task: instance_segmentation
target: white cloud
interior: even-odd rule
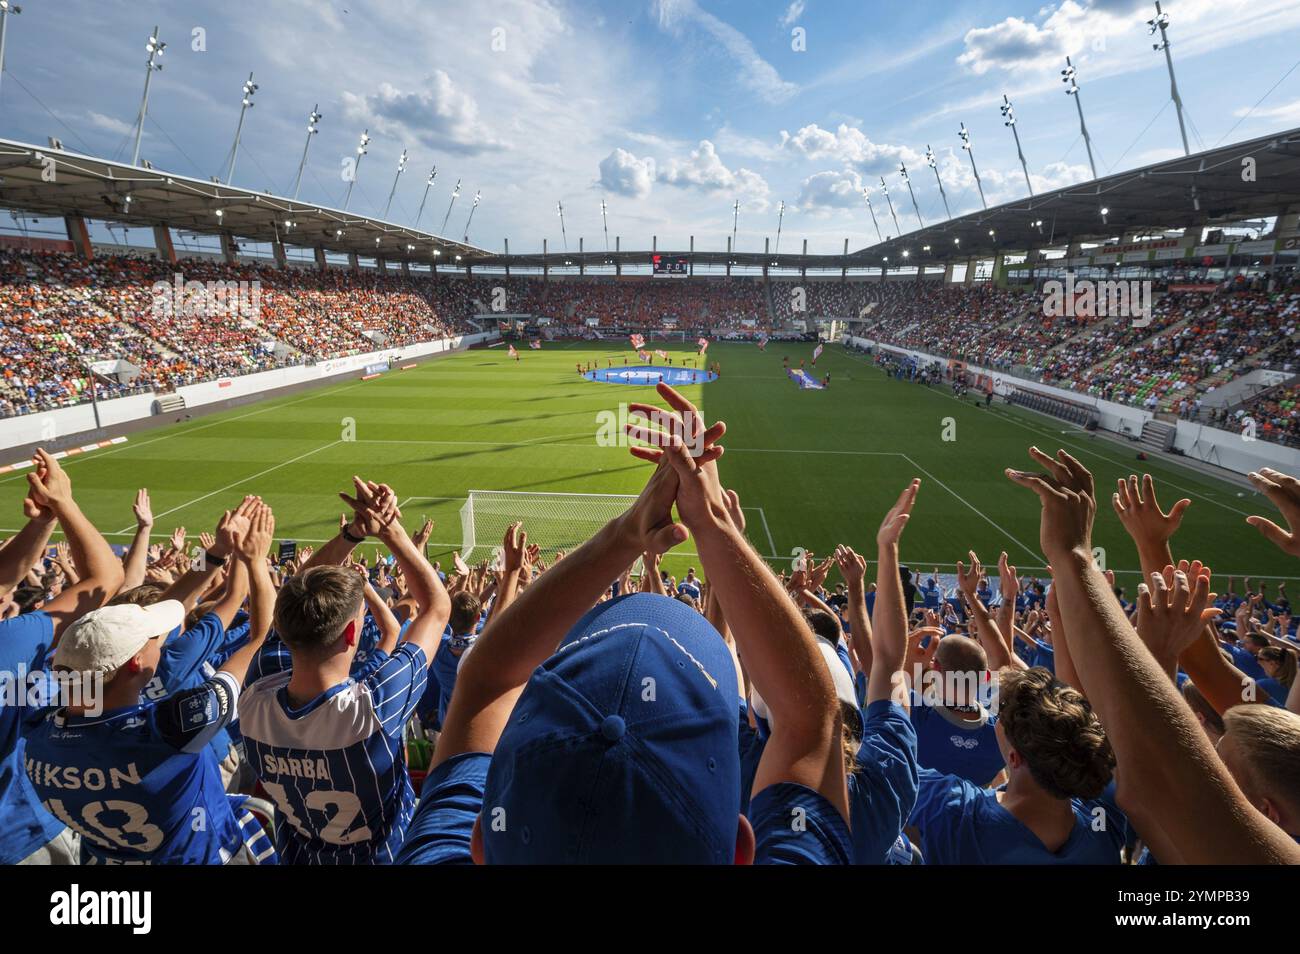
[[[803,180],[796,204],[801,211],[815,214],[826,215],[832,210],[851,208],[856,209],[863,207],[863,180],[855,171],[846,169],[839,171],[825,171],[816,173]]]
[[[794,25],[802,15],[806,7],[804,0],[794,0],[789,5],[785,13],[780,22],[783,28],[788,28]]]
[[[792,135],[786,130],[781,131],[781,147],[798,153],[811,160],[836,160],[864,174],[887,174],[897,169],[901,161],[913,166],[924,161],[923,155],[910,147],[872,142],[860,129],[841,123],[834,131],[823,128],[814,123],[801,128]]]
[[[1270,107],[1257,108],[1252,111],[1249,107],[1238,108],[1233,115],[1240,118],[1248,115],[1255,120],[1269,121],[1286,126],[1293,126],[1300,123],[1300,99]]]
[[[600,184],[605,190],[618,194],[642,199],[650,193],[655,176],[655,161],[653,157],[638,158],[627,150],[617,148],[599,163],[600,175]]]
[[[118,135],[124,135],[134,130],[134,125],[119,119],[101,114],[92,110],[85,113],[91,126]]]
[[[694,0],[655,0],[654,6],[661,29],[680,34],[688,23],[699,27],[723,48],[739,69],[739,78],[741,83],[768,102],[779,103],[789,99],[798,92],[798,86],[782,79],[775,67],[760,56],[750,40],[736,28],[700,8]]]
[[[374,93],[361,96],[345,90],[342,95],[345,118],[366,124],[377,133],[421,142],[431,148],[468,155],[502,148],[504,144],[493,136],[479,118],[479,107],[473,96],[459,88],[445,71],[437,70],[425,80],[423,89],[404,91],[387,82],[382,82]]]
[[[658,171],[657,180],[666,184],[708,192],[724,191],[744,199],[756,209],[767,208],[770,186],[759,173],[744,167],[733,170],[727,168],[718,155],[713,143],[703,139],[686,159],[671,158],[662,163]]]

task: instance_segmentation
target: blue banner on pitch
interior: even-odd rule
[[[672,367],[628,366],[626,367],[598,369],[586,372],[583,376],[588,380],[603,383],[644,386],[655,386],[661,381],[673,387],[708,383],[716,380],[717,374],[699,369]]]

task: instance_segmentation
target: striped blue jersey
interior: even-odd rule
[[[24,771],[47,811],[82,836],[83,855],[89,863],[126,864],[222,864],[229,860],[243,840],[208,743],[234,714],[239,696],[238,681],[228,673],[218,672],[211,681],[157,700],[91,716],[68,715],[61,709],[45,709],[25,725]]]
[[[246,690],[239,710],[246,755],[276,807],[276,842],[281,864],[385,864],[393,861],[411,818],[415,799],[405,761],[403,730],[426,686],[428,664],[424,651],[405,641],[379,665],[338,685],[299,708],[292,707],[287,692],[291,671],[265,676]]]

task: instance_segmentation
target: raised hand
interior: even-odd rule
[[[353,509],[353,518],[349,524],[354,536],[365,537],[377,536],[401,515],[392,489],[386,485],[364,480],[354,475],[353,480],[356,496],[352,497],[341,491],[338,496]]]
[[[1217,596],[1210,592],[1210,571],[1197,563],[1189,565],[1185,561],[1177,568],[1168,565],[1162,573],[1152,573],[1149,581],[1139,584],[1137,630],[1138,634],[1156,659],[1167,672],[1171,672],[1179,655],[1199,637],[1207,624],[1217,618],[1221,611],[1210,605]]]
[[[878,531],[877,542],[879,547],[897,546],[910,515],[921,482],[919,478],[914,478],[907,488],[903,491],[895,504],[887,513]]]
[[[975,552],[972,550],[967,552],[971,562],[969,569],[959,560],[956,565],[959,588],[972,603],[977,596],[978,586],[984,575],[982,564]]]
[[[426,518],[423,523],[419,531],[412,537],[412,541],[418,550],[423,551],[432,534],[435,524],[431,519]]]
[[[50,509],[56,512],[72,501],[72,489],[70,479],[56,459],[43,449],[37,449],[32,458],[34,470],[27,474],[30,491],[30,498],[37,507]]]
[[[1191,502],[1188,498],[1180,499],[1167,512],[1163,511],[1157,502],[1154,482],[1150,474],[1144,474],[1139,489],[1139,478],[1135,475],[1130,475],[1127,480],[1120,479],[1117,483],[1117,491],[1112,496],[1112,505],[1124,528],[1140,549],[1165,546],[1179,528],[1184,514]]]
[[[1009,565],[1007,551],[1002,551],[999,558],[998,567],[1000,586],[1000,593],[1004,602],[1014,604],[1019,592],[1018,572],[1015,566]]]
[[[1095,515],[1095,487],[1092,475],[1079,461],[1061,449],[1055,459],[1035,447],[1029,449],[1031,457],[1045,468],[1046,473],[1035,473],[1006,469],[1006,476],[1015,483],[1037,493],[1042,503],[1040,530],[1040,545],[1051,563],[1068,560],[1071,554],[1092,561],[1091,533]]]
[[[470,572],[470,569],[463,560],[459,551],[453,552],[453,567],[457,575],[463,578],[467,578]]]
[[[200,533],[199,537],[200,543],[204,550],[211,549],[215,543],[215,537],[210,533],[205,531]]]
[[[829,572],[830,567],[834,561],[833,555],[828,557],[821,563],[811,567],[809,574],[809,589],[816,591],[821,588]]]
[[[1300,557],[1300,480],[1270,468],[1264,468],[1248,475],[1253,485],[1278,507],[1290,530],[1284,530],[1272,521],[1261,516],[1248,516],[1245,521],[1258,530],[1281,550],[1293,556]]]
[[[619,534],[640,552],[664,553],[688,538],[687,528],[673,521],[672,510],[674,501],[679,495],[679,476],[677,459],[670,457],[675,463],[661,460],[637,499],[619,521]]]
[[[716,443],[725,434],[726,426],[723,421],[706,428],[703,423],[703,418],[693,403],[667,384],[660,382],[657,386],[658,394],[670,405],[671,411],[647,404],[635,403],[629,405],[629,412],[647,420],[646,425],[629,422],[625,427],[627,435],[650,445],[649,447],[630,447],[631,453],[641,459],[657,463],[674,439],[685,447],[688,454],[700,464],[711,463],[723,454],[723,448]]]
[[[245,514],[249,525],[248,529],[240,538],[235,553],[243,560],[251,565],[255,561],[265,557],[271,545],[274,533],[275,523],[272,509],[258,498]]]
[[[170,539],[170,544],[173,550],[179,552],[183,552],[186,538],[186,528],[182,526],[174,529]]]
[[[522,528],[522,522],[515,521],[507,529],[504,537],[502,556],[503,560],[502,573],[516,573],[521,571],[526,560],[527,540],[527,533]]]
[[[834,552],[834,559],[846,584],[853,585],[861,585],[865,577],[866,567],[866,560],[847,545],[838,545]]]
[[[151,501],[147,488],[141,488],[137,493],[133,506],[133,512],[138,526],[142,531],[151,528],[154,522],[151,506]]]
[[[214,546],[210,548],[215,555],[222,556],[238,551],[245,537],[249,532],[251,527],[250,516],[261,503],[260,497],[250,495],[245,497],[238,507],[233,511],[226,511],[216,527]]]

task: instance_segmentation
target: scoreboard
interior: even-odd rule
[[[689,272],[688,258],[679,256],[675,257],[658,254],[653,254],[651,259],[653,276],[660,277],[686,277]]]

